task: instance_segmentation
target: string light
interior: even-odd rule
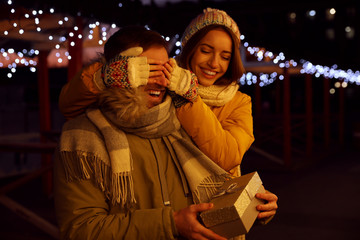
[[[305,60],[301,60],[300,74],[312,74],[317,78],[324,77],[330,79],[336,79],[341,81],[341,83],[338,87],[346,87],[350,84],[355,84],[360,85],[360,71],[345,70],[337,69],[336,65],[329,67],[327,66],[315,65],[310,62]],[[281,52],[277,55],[262,48],[255,47],[251,47],[248,42],[244,42],[243,47],[249,54],[254,56],[257,61],[271,62],[281,68],[286,68],[297,67],[298,63],[293,60],[287,60],[283,52]],[[16,54],[12,48],[7,50],[1,49],[1,56],[8,61],[11,59],[17,64],[13,65],[11,64],[12,73],[16,72],[16,68],[19,65],[30,66],[32,73],[36,67],[37,62],[32,60],[28,61],[25,55],[31,56],[40,54],[38,50],[31,49],[30,51],[24,49],[20,52]],[[250,85],[258,83],[261,87],[270,85],[277,80],[283,80],[284,76],[280,75],[275,72],[269,74],[265,73],[256,74],[249,72],[241,76],[240,83],[243,84]],[[94,29],[102,24],[98,21],[95,22],[88,25],[89,31],[88,39],[93,39]],[[107,39],[107,27],[101,27],[101,34],[102,38],[97,42],[102,46]],[[31,13],[34,17],[34,21],[36,25],[40,24],[39,15],[43,14],[43,10],[32,10]],[[179,49],[175,49],[175,53],[177,56],[180,52],[181,41],[173,41],[175,45]],[[64,25],[64,22],[68,22],[69,18],[65,16],[63,19],[58,20],[59,27],[60,26]],[[309,17],[313,17],[317,14],[315,10],[311,10],[307,12]],[[351,26],[347,26],[345,29],[346,33],[351,34],[353,30]],[[58,38],[58,42],[64,42],[68,39],[64,36]],[[337,11],[333,8],[329,9],[329,14],[334,15]],[[54,48],[58,51],[60,48],[60,44],[56,44]],[[13,23],[13,27],[16,28],[20,26],[17,22]],[[65,55],[69,61],[71,57],[67,51]],[[24,13],[25,18],[30,18],[30,13]],[[55,12],[54,8],[50,8],[49,12],[53,14]],[[243,42],[245,40],[245,36],[241,34],[240,38]],[[18,32],[23,35],[24,29],[20,28]],[[117,28],[114,23],[109,26],[113,29]],[[75,37],[74,33],[70,32],[68,37]],[[75,32],[79,30],[78,25],[73,28]],[[82,34],[76,34],[79,39],[83,38]],[[71,41],[69,46],[75,46],[75,42]],[[13,1],[7,0],[8,5],[12,5]],[[48,40],[53,41],[54,37],[50,35]],[[58,61],[59,63],[63,62],[62,58],[59,56]],[[9,31],[5,30],[2,34],[8,35]],[[165,41],[170,41],[171,37],[165,37]],[[41,32],[41,28],[37,26],[36,31]],[[11,8],[11,13],[15,13],[15,9]],[[175,34],[175,39],[179,38],[179,34]],[[5,66],[0,60],[0,67]],[[296,18],[296,14],[294,12],[292,17]],[[8,76],[12,77],[14,76],[10,72]],[[148,25],[145,25],[145,28],[150,29]],[[12,57],[17,54],[16,58]]]
[[[9,69],[12,74],[9,74],[9,77],[13,77],[13,75],[16,71],[16,68],[20,66],[28,66],[31,72],[35,72],[36,66],[37,65],[36,56],[39,55],[39,50],[33,49],[28,50],[24,49],[20,52],[16,53],[11,49],[6,50],[2,48],[0,58],[0,67],[4,67],[4,62],[8,63],[9,61],[11,66]],[[23,15],[25,19],[29,19],[33,18],[35,25],[35,29],[38,33],[42,31],[41,27],[39,26],[40,22],[40,18],[44,11],[40,9],[32,9]],[[22,23],[20,18],[18,21],[11,23],[13,28],[19,28],[17,31],[19,35],[25,34],[25,30],[21,27]],[[65,22],[69,22],[69,17],[65,16],[66,17],[61,17],[58,21],[59,26],[63,26]],[[66,37],[62,36],[56,38],[59,43],[66,41]],[[55,41],[54,36],[50,35],[48,37],[49,41]],[[6,36],[9,35],[10,30],[6,30],[2,33]],[[60,44],[55,44],[53,49],[60,49]],[[54,7],[48,10],[51,14],[55,13]],[[6,2],[11,6],[14,2],[10,0]],[[15,13],[15,8],[11,8],[10,11],[11,13]],[[77,38],[83,38],[80,33]],[[71,58],[71,56],[67,56],[67,58]],[[35,60],[30,59],[29,61],[29,57]],[[15,33],[14,31],[11,33]]]
[[[358,71],[353,72],[351,69],[344,71],[346,70],[336,69],[338,68],[337,64],[330,67],[318,65],[314,65],[310,62],[305,60],[301,60],[302,66],[300,70],[300,74],[310,74],[315,76],[316,78],[323,77],[330,79],[339,79],[346,83],[340,87],[347,87],[349,83],[353,84],[360,85],[360,72]],[[286,68],[295,67],[299,64],[293,60],[287,61],[285,57],[284,53],[280,52],[276,57],[272,52],[265,51],[267,52],[263,53],[263,50],[256,47],[252,47],[248,46],[246,50],[250,55],[254,55],[259,60],[259,56],[265,56],[273,60],[273,63],[277,65],[281,68]],[[264,84],[260,85],[266,86],[272,83],[276,79],[272,77],[268,78],[266,77],[268,76],[261,73],[259,73],[260,78]],[[244,79],[240,79],[241,84],[250,85],[254,83],[248,81],[244,81]],[[278,80],[283,80],[284,76],[280,75]]]

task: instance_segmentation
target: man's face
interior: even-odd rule
[[[148,108],[151,108],[159,104],[163,101],[165,94],[166,90],[165,87],[159,85],[155,83],[151,83],[144,86],[140,86],[139,89],[145,93],[147,98],[148,98],[148,105],[147,103]],[[158,46],[154,46],[143,52],[140,56],[145,56],[150,59],[160,60],[161,61],[165,63],[168,59],[168,55],[166,49],[163,47]]]

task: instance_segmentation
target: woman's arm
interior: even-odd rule
[[[76,74],[62,89],[59,98],[59,109],[66,119],[70,119],[75,117],[83,113],[88,106],[95,103],[97,99],[97,96],[100,91],[99,87],[94,82],[95,73],[102,68],[102,63],[96,62],[83,69]]]
[[[210,107],[205,104],[200,97],[193,103],[189,103],[177,109],[177,115],[183,127],[200,149],[204,153],[221,167],[227,171],[234,168],[240,164],[245,153],[254,141],[253,130],[253,123],[251,107],[251,99],[248,95],[238,92],[232,100],[223,107],[210,109]]]

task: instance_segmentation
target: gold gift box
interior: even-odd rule
[[[256,198],[255,193],[264,193],[265,191],[260,178],[257,172],[253,172],[242,176],[228,180],[227,180],[213,197],[210,202],[214,204],[214,207],[210,210],[202,212],[200,216],[205,226],[223,237],[229,238],[248,233],[258,215],[259,211],[256,210],[256,206],[265,202]]]

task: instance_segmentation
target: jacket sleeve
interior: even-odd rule
[[[66,119],[70,119],[75,117],[83,113],[87,107],[96,102],[97,98],[97,95],[100,91],[94,82],[94,76],[97,71],[102,68],[102,63],[96,62],[84,68],[80,71],[66,84],[65,84],[60,93],[59,100],[59,109]]]
[[[239,92],[228,104],[227,109],[223,108],[215,113],[204,103],[200,97],[193,103],[189,103],[177,109],[177,114],[182,126],[191,137],[201,151],[225,170],[235,174],[229,170],[235,171],[236,167],[240,164],[245,153],[254,141],[251,99],[248,95]]]
[[[144,209],[132,211],[126,214],[120,211],[112,211],[102,191],[90,180],[76,180],[69,183],[66,179],[62,164],[59,158],[55,156],[54,165],[54,185],[55,207],[58,224],[60,229],[61,239],[73,240],[88,239],[151,239],[173,239],[177,232],[173,218],[173,213],[171,207],[166,207],[154,209]]]

